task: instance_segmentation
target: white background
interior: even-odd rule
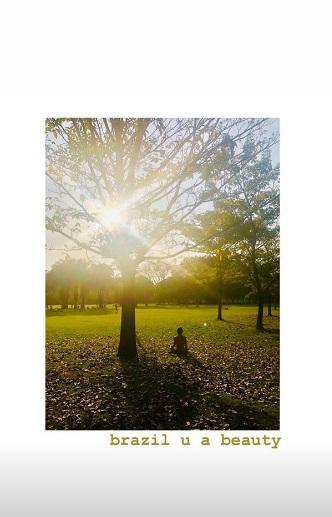
[[[326,2],[287,2],[287,7],[269,1],[198,2],[95,2],[12,2],[6,6],[1,18],[2,79],[1,114],[1,219],[1,373],[0,511],[6,516],[64,516],[103,515],[128,516],[209,515],[330,515],[331,509],[330,479],[332,458],[330,401],[331,341],[331,132],[332,109],[328,38],[330,19]],[[281,118],[282,335],[281,340],[281,431],[274,434],[282,437],[279,449],[219,447],[219,433],[211,433],[211,447],[200,447],[197,432],[191,434],[193,443],[189,448],[178,445],[180,433],[168,433],[172,447],[109,448],[107,432],[44,432],[44,119],[48,116],[106,116],[265,116]]]

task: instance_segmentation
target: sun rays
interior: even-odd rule
[[[127,214],[126,210],[124,206],[117,206],[109,207],[105,206],[99,210],[98,217],[100,221],[104,227],[110,230],[116,230],[125,224],[127,219]]]

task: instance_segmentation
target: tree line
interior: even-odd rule
[[[229,275],[224,280],[222,297],[220,292],[219,275],[219,264],[211,257],[200,256],[184,259],[179,266],[158,267],[145,269],[135,279],[135,304],[148,304],[202,305],[217,305],[218,309],[216,314],[218,319],[222,319],[223,305],[238,304],[257,304],[257,295],[248,281],[237,272],[234,276]],[[121,305],[123,301],[122,295],[123,289],[121,276],[117,275],[112,266],[102,263],[93,263],[87,260],[72,258],[67,256],[54,264],[46,274],[46,294],[45,301],[47,310],[59,305],[63,309],[70,309],[83,311],[92,306],[104,309],[111,304]],[[278,286],[276,285],[264,294],[267,307],[268,315],[272,315],[272,305],[276,309],[279,304],[279,295]]]

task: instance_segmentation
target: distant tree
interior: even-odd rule
[[[198,306],[203,300],[216,294],[215,277],[215,267],[210,257],[198,256],[190,257],[184,259],[181,264],[181,273],[190,279],[192,288],[192,299]]]
[[[77,260],[77,267],[76,276],[79,292],[80,306],[80,310],[83,311],[85,310],[86,300],[90,290],[92,288],[90,274],[90,263],[85,260]]]
[[[70,265],[71,270],[70,271],[70,275],[73,293],[73,307],[75,311],[78,308],[82,285],[88,274],[88,266],[86,261],[80,260],[70,259],[72,260],[68,263],[68,267]]]
[[[148,279],[155,285],[161,282],[171,275],[172,271],[172,265],[160,261],[158,262],[150,261],[148,262],[143,262],[139,269],[140,274],[144,276]]]
[[[188,279],[183,277],[184,276],[180,274],[179,274],[169,276],[160,282],[156,286],[156,299],[157,303],[163,304],[167,303],[172,304],[176,304],[180,305],[188,303],[188,299],[189,295],[188,290]]]
[[[268,297],[268,316],[272,316],[272,294],[270,289],[267,293]]]
[[[57,304],[57,287],[58,287],[55,281],[54,274],[53,276],[52,271],[48,270],[50,271],[46,271],[45,286],[45,301],[46,307],[47,309],[50,305]]]
[[[217,320],[223,320],[222,307],[226,292],[230,285],[243,277],[232,259],[229,249],[229,244],[220,230],[219,226],[220,222],[220,211],[213,210],[197,216],[195,224],[186,228],[186,234],[192,241],[196,242],[199,250],[203,255],[199,257],[184,260],[185,267],[192,272],[196,271],[196,275],[199,280],[210,292],[214,292],[214,297],[217,302]]]
[[[143,303],[147,305],[153,301],[154,297],[155,286],[154,285],[149,279],[144,276],[140,275],[138,275],[136,279],[136,299],[137,303]]]
[[[72,290],[75,283],[73,276],[74,267],[73,260],[68,255],[64,259],[60,259],[57,263],[53,264],[52,268],[47,274],[48,283],[49,283],[53,286],[53,290],[57,289],[62,310],[63,309],[68,309],[69,302],[71,290]]]
[[[235,274],[234,269],[234,265],[231,260],[229,252],[226,247],[224,247],[219,243],[219,247],[213,248],[210,252],[214,260],[216,273],[216,283],[218,295],[218,310],[217,319],[221,321],[223,318],[223,309],[222,309],[225,296],[225,290],[230,281],[234,278]]]
[[[101,263],[90,264],[89,272],[89,276],[90,286],[96,290],[97,294],[98,307],[101,309],[104,309],[106,305],[109,292],[113,285],[113,268],[107,264]]]

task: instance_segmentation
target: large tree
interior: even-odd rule
[[[258,158],[255,151],[257,146],[249,137],[243,150],[249,158],[245,167],[241,170],[235,168],[233,178],[229,185],[227,198],[222,201],[216,203],[216,211],[222,240],[228,243],[228,248],[237,269],[245,274],[257,297],[258,309],[256,326],[257,330],[263,330],[263,309],[264,299],[278,283],[279,275],[279,164],[273,167],[270,158],[270,154],[267,150]]]
[[[194,217],[195,213],[219,194],[220,184],[227,180],[229,173],[228,147],[240,145],[247,135],[260,131],[265,122],[263,119],[48,119],[46,123],[46,172],[48,180],[47,215],[46,221],[48,230],[58,233],[73,243],[74,248],[85,250],[114,261],[121,274],[123,287],[120,340],[118,353],[121,358],[137,358],[135,323],[135,276],[139,264],[148,260],[156,261],[178,255],[187,250],[187,242],[182,236],[183,225]],[[218,176],[215,190],[211,190],[210,183],[216,172]]]
[[[278,283],[279,271],[279,164],[272,166],[271,149],[278,140],[278,134],[267,137],[263,134],[247,135],[241,149],[237,152],[237,144],[228,136],[224,138],[225,149],[228,159],[228,166],[222,177],[222,187],[217,187],[220,180],[220,170],[209,180],[209,188],[215,194],[220,191],[220,195],[214,195],[213,209],[197,216],[194,225],[187,224],[185,231],[188,237],[200,251],[214,257],[216,268],[216,279],[219,291],[218,319],[222,319],[222,301],[226,278],[241,277],[250,284],[258,300],[257,329],[263,330],[263,307],[264,299]]]

